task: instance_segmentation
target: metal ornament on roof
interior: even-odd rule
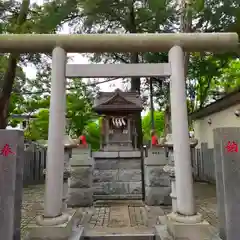
[[[126,126],[126,122],[124,118],[125,117],[112,117],[112,123],[115,127],[119,128],[125,126]]]

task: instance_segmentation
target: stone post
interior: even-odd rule
[[[86,148],[73,148],[72,151],[72,158],[70,159],[70,163],[71,175],[69,180],[68,183],[69,188],[68,189],[68,194],[67,205],[72,208],[80,207],[84,207],[91,206],[93,202],[93,189],[92,185],[93,179],[93,171],[94,165],[92,155],[88,153],[90,149]]]
[[[8,240],[21,240],[20,228],[21,222],[22,190],[24,158],[24,139],[23,132],[18,130],[6,130],[0,129],[0,149],[1,153],[0,158],[0,233],[1,239]]]
[[[239,186],[240,178],[240,154],[239,150],[240,129],[239,127],[228,127],[224,128],[217,128],[213,130],[214,136],[214,156],[215,164],[217,199],[217,210],[219,221],[219,231],[220,237],[224,240],[238,240],[240,235],[239,220],[240,210],[239,206],[240,200]]]
[[[52,224],[61,223],[68,221],[68,216],[62,215],[62,207],[63,185],[64,157],[64,143],[63,143],[65,131],[65,107],[66,102],[65,97],[65,81],[66,53],[63,48],[57,47],[52,51],[52,68],[51,91],[50,108],[49,119],[48,142],[47,156],[46,175],[46,186],[45,193],[44,212],[44,216],[37,218],[39,224],[43,224],[44,218],[46,218],[49,225],[51,217],[53,220]]]
[[[157,206],[162,205],[171,205],[170,191],[171,191],[169,175],[164,172],[164,167],[167,163],[167,160],[165,156],[164,148],[160,146],[154,146],[148,150],[148,153],[146,157],[145,155],[144,162],[144,178],[145,192],[146,196],[145,197],[145,201],[146,205],[153,205]]]

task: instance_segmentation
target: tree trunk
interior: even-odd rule
[[[135,17],[134,0],[130,0],[129,3],[129,22],[127,27],[126,25],[126,30],[127,30],[131,33],[137,33],[137,29],[135,21]],[[135,115],[135,119],[137,136],[137,147],[139,148],[141,147],[143,142],[142,123],[141,112],[140,112]],[[140,88],[141,84],[140,79],[139,77],[133,77],[131,80],[131,91],[134,91],[140,95],[141,93]],[[132,53],[131,56],[130,62],[135,64],[139,63],[139,58],[138,53]]]
[[[136,130],[137,134],[137,147],[140,149],[143,143],[142,122],[141,113],[141,112],[140,112],[135,115]],[[135,93],[140,95],[141,94],[140,87],[140,78],[136,77],[131,79],[131,91],[134,91],[137,92]],[[133,53],[131,56],[131,63],[139,63],[138,58],[138,53]]]
[[[150,80],[150,84],[149,82],[150,86],[150,103],[151,119],[151,126],[152,130],[155,130],[155,126],[154,113],[154,109],[153,96],[154,92],[153,94],[153,79],[151,76]]]
[[[166,139],[167,134],[168,134],[172,133],[171,122],[171,112],[170,107],[168,104],[165,109],[164,116],[164,138]]]
[[[178,1],[179,14],[180,28],[180,32],[183,33],[190,33],[192,30],[192,13],[190,7],[191,4],[190,1],[189,1],[182,0]],[[171,121],[171,110],[169,104],[170,106],[170,97],[169,99],[169,103],[166,107],[165,112],[165,138],[167,134],[172,132]],[[184,56],[184,70],[185,78],[187,77],[188,65],[190,57],[189,53],[185,53]]]
[[[167,103],[165,108],[164,117],[164,136],[165,140],[167,135],[172,133],[171,117],[171,113],[170,96],[170,82],[167,86]]]
[[[187,1],[185,0],[181,0],[179,5],[180,13],[180,32],[183,33],[191,33],[192,31],[192,13],[191,4],[191,0]],[[190,54],[185,52],[184,59],[184,63],[185,77],[187,77],[188,67],[189,60],[190,58]]]
[[[8,65],[1,84],[0,101],[0,129],[5,129],[7,126],[8,120],[7,122],[8,115],[8,111],[11,93],[13,88],[14,80],[16,75],[16,71],[17,65],[19,58],[19,54],[15,54],[11,53],[8,60]],[[23,0],[22,3],[19,14],[16,24],[16,33],[18,33],[22,25],[26,20],[27,19],[27,15],[30,3],[30,0]]]

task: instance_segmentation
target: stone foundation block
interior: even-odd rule
[[[167,164],[167,160],[165,150],[163,149],[149,149],[148,154],[148,158],[147,156],[144,160],[144,164],[151,165],[165,165]]]
[[[91,206],[93,203],[93,192],[92,188],[70,188],[68,194],[67,205],[70,207],[84,207]]]
[[[173,240],[173,239],[169,234],[167,228],[167,226],[165,225],[156,225],[155,228],[155,240]],[[184,238],[183,240],[185,240]]]
[[[170,220],[167,217],[167,228],[169,235],[173,237],[174,240],[201,240],[221,240],[217,235],[215,230],[214,229],[207,221],[203,221],[199,223],[194,223],[190,224],[185,223],[181,223]]]
[[[142,182],[129,182],[129,193],[132,194],[142,194]]]
[[[150,187],[166,187],[170,186],[171,183],[170,182],[169,174],[163,171],[163,166],[145,166],[145,184]]]
[[[36,224],[30,224],[28,225],[29,231],[29,235],[25,238],[28,240],[38,240],[42,239],[53,240],[67,240],[71,237],[73,228],[74,228],[75,220],[77,217],[76,210],[70,210],[68,209],[66,213],[63,214],[69,214],[69,219],[66,223],[58,225],[48,226],[43,226]]]
[[[118,181],[125,182],[140,182],[141,180],[141,170],[139,169],[129,169],[131,170],[125,169],[119,169],[118,177]]]
[[[141,160],[140,158],[138,159],[120,159],[118,162],[118,168],[121,169],[141,169]]]
[[[118,169],[118,160],[114,159],[106,159],[108,160],[100,159],[95,159],[95,162],[94,169],[99,170],[113,170]]]
[[[110,182],[117,181],[117,178],[118,170],[94,170],[93,181],[94,182]]]
[[[115,200],[113,201],[118,200],[142,200],[142,194],[129,194],[121,195],[117,194],[114,194],[110,195],[95,195],[93,196],[94,200]]]
[[[101,182],[96,184],[94,182],[94,194],[97,195],[104,195],[121,194],[128,194],[129,192],[129,185],[128,183],[110,182]]]
[[[97,158],[102,159],[112,159],[117,158],[119,157],[119,153],[117,151],[113,152],[114,151],[109,152],[105,151],[106,152],[93,152],[93,154],[92,154],[95,159]]]
[[[145,201],[147,205],[152,206],[167,205],[171,205],[172,201],[170,195],[171,191],[171,187],[145,187]]]
[[[92,183],[92,173],[93,171],[91,167],[72,167],[71,170],[70,184],[70,188],[87,188],[91,187]]]
[[[132,151],[128,152],[130,151],[124,152],[125,151],[120,151],[119,153],[119,157],[122,158],[140,158],[141,156],[141,152],[139,151]]]
[[[134,194],[141,194],[142,192],[142,187],[141,182],[100,182],[98,183],[94,183],[93,185],[94,191],[94,195],[112,195],[117,194],[121,195]]]

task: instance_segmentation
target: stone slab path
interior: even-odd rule
[[[151,227],[158,224],[158,216],[165,215],[161,207],[157,207],[151,206],[153,207],[141,206],[143,207],[135,206],[129,206],[127,203],[124,205],[105,207],[96,207],[87,209],[82,208],[79,210],[83,212],[83,217],[79,224],[83,225],[87,228],[90,229],[102,227],[107,228],[125,228],[136,227],[134,228],[143,227]]]
[[[102,232],[116,233],[137,232],[152,232],[154,225],[158,224],[158,216],[171,212],[171,207],[149,207],[135,202],[130,202],[127,204],[120,203],[116,204],[106,204],[100,203],[90,208],[81,208],[78,210],[82,213],[82,217],[79,223],[85,226],[86,229],[92,234],[96,234]],[[36,215],[42,213],[43,209],[44,193],[44,185],[39,185],[26,188],[24,190],[23,196],[22,217],[22,221],[21,225],[22,229],[22,240],[26,235],[28,230],[28,226],[35,221]],[[216,194],[214,185],[203,183],[195,183],[194,186],[196,202],[198,211],[202,213],[205,219],[211,223],[215,227],[217,227],[218,221],[216,214]]]

